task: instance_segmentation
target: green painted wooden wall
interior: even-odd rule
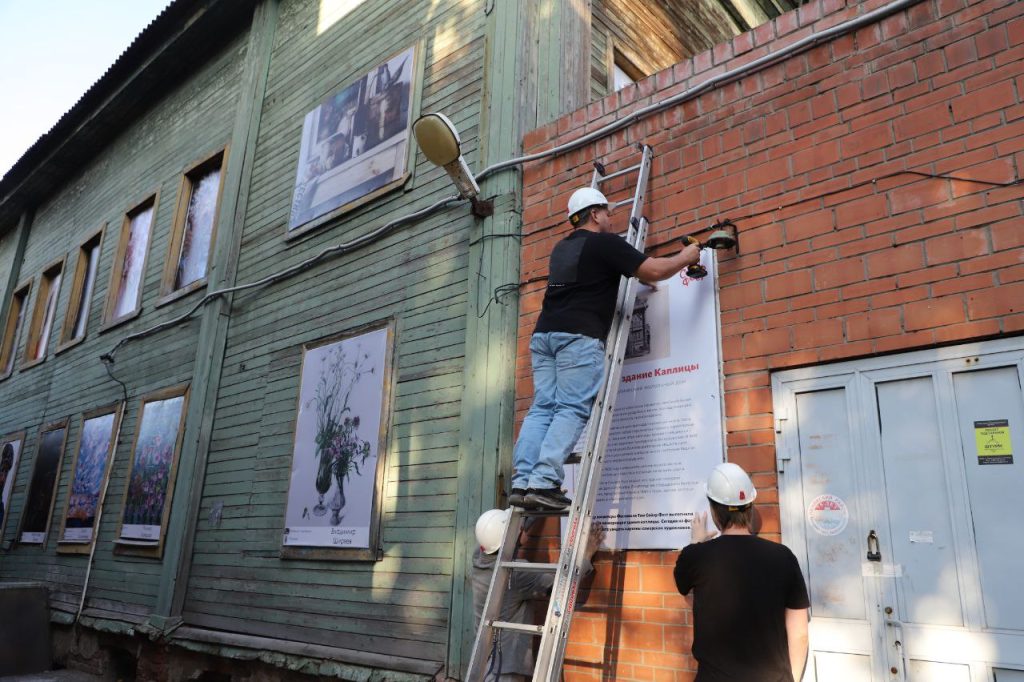
[[[80,555],[58,555],[55,551],[61,516],[69,489],[74,444],[82,425],[81,413],[122,399],[121,387],[109,379],[99,358],[122,337],[176,315],[194,303],[200,292],[159,308],[155,306],[181,174],[195,162],[223,146],[230,137],[240,69],[246,56],[244,37],[233,40],[182,84],[171,89],[62,189],[37,208],[30,229],[19,279],[35,278],[29,305],[34,307],[40,272],[45,265],[68,254],[47,360],[0,381],[0,433],[25,429],[26,437],[4,539],[15,537],[32,469],[40,425],[70,416],[71,422],[46,546],[16,546],[0,553],[0,580],[40,579],[51,586],[51,605],[59,610],[76,610],[88,558]],[[117,533],[140,397],[149,392],[191,380],[197,324],[191,323],[124,347],[118,354],[115,374],[128,384],[129,401],[108,493],[89,590],[91,613],[123,614],[127,620],[141,620],[155,602],[161,561],[114,554],[112,540]],[[124,212],[157,189],[159,193],[144,278],[141,314],[136,319],[100,333],[102,313]],[[77,250],[83,240],[106,222],[106,227],[85,341],[57,355],[55,351],[68,306]],[[6,257],[15,234],[12,230],[1,240],[0,263]],[[19,337],[18,364],[23,356],[26,335],[24,327]]]
[[[444,661],[447,644],[455,521],[459,422],[465,340],[469,235],[473,220],[464,207],[434,216],[346,256],[334,259],[255,295],[236,297],[232,312],[183,617],[191,624],[425,660]],[[443,110],[460,130],[473,166],[480,108],[484,13],[478,3],[364,3],[319,35],[317,2],[281,2],[248,199],[237,280],[253,281],[453,192],[449,180],[419,154],[408,184],[292,242],[285,239],[304,116],[325,98],[401,48],[421,43],[424,62],[421,111]],[[369,563],[283,559],[279,557],[290,471],[302,344],[389,317],[396,318],[396,383],[382,507],[383,560]],[[224,504],[221,521],[212,523],[209,512],[216,503]]]

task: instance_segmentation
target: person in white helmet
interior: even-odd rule
[[[564,463],[587,421],[593,401],[602,383],[604,371],[604,343],[612,323],[620,278],[636,276],[647,283],[666,279],[699,260],[699,248],[691,244],[671,257],[647,257],[613,232],[609,201],[600,191],[587,186],[572,193],[568,203],[568,219],[574,230],[554,247],[549,260],[548,280],[541,311],[530,344],[534,391],[533,402],[523,422],[513,454],[514,473],[509,503],[527,508],[561,510],[571,503],[562,490]]]
[[[485,511],[478,519],[475,530],[478,544],[473,557],[472,585],[475,620],[478,629],[485,604],[495,562],[512,509]],[[533,636],[502,630],[489,660],[483,682],[525,682],[531,679],[534,667]],[[527,623],[532,621],[532,600],[547,598],[555,577],[554,572],[513,571],[498,619],[506,622]],[[592,524],[587,547],[588,555],[582,573],[590,573],[593,569],[591,562],[605,535],[597,524]],[[532,525],[526,522],[518,540],[519,550],[534,548],[539,538],[529,532]]]
[[[678,591],[687,597],[693,611],[694,634],[692,652],[698,663],[696,682],[739,680],[746,682],[788,682],[802,678],[808,650],[808,612],[810,604],[804,578],[794,554],[786,546],[753,536],[753,504],[757,493],[748,474],[736,464],[724,463],[715,467],[707,481],[707,496],[713,521],[720,530],[718,535],[707,530],[707,512],[694,514],[692,526],[692,543],[681,551],[673,572]]]

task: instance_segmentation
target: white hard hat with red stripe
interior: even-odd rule
[[[717,503],[731,507],[744,507],[752,503],[756,497],[756,490],[748,474],[740,467],[733,463],[728,462],[717,465],[709,476],[706,486],[708,498]]]

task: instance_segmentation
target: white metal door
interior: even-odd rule
[[[811,654],[807,678],[821,681],[1018,682],[1024,672],[1024,591],[1017,584],[1024,572],[1024,464],[1024,398],[1021,387],[1024,373],[1024,340],[1003,341],[786,372],[773,376],[783,538],[800,559],[808,579],[812,605]]]

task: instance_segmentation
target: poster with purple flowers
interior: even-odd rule
[[[386,422],[383,417],[387,408],[386,394],[391,327],[383,327],[343,339],[305,348],[301,373],[292,465],[283,539],[284,547],[322,547],[340,549],[369,549],[375,527],[375,498],[383,459],[380,454]]]
[[[72,471],[71,487],[66,506],[60,543],[74,543],[87,545],[92,542],[98,506],[102,488],[108,472],[116,413],[108,407],[105,414],[85,415]]]
[[[124,540],[156,543],[160,542],[169,497],[172,474],[178,450],[178,440],[183,420],[185,400],[184,394],[160,399],[144,400],[139,420],[126,493],[120,538]]]

